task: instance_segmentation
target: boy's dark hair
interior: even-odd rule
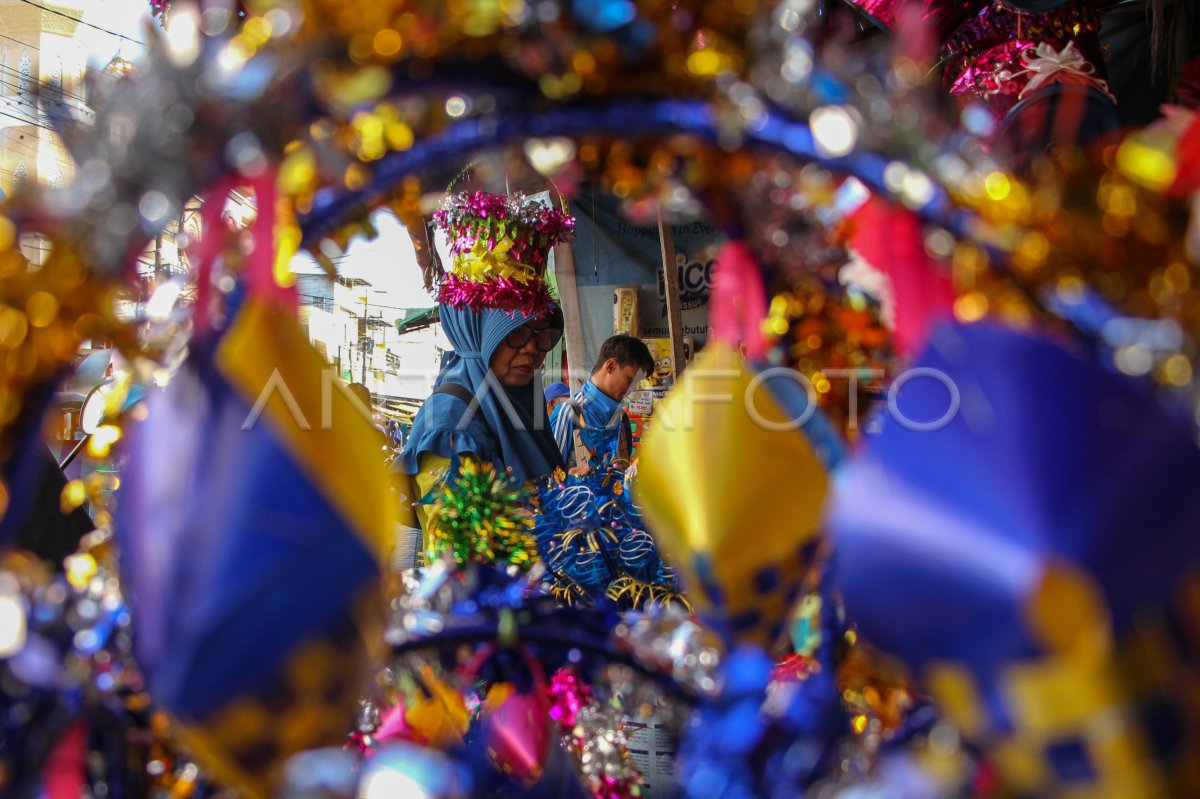
[[[605,340],[601,346],[596,364],[593,369],[593,373],[599,371],[609,358],[614,358],[621,367],[636,365],[648,375],[653,374],[655,367],[655,362],[646,344],[636,337],[622,334],[617,334]]]

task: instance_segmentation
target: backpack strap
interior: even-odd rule
[[[452,383],[445,383],[433,389],[432,394],[444,394],[452,396],[461,400],[470,407],[475,400],[475,396],[469,389],[461,385]]]
[[[583,441],[580,430],[577,427],[573,432],[572,462],[567,464],[567,467],[587,465],[590,461],[592,453]]]
[[[464,419],[469,419],[480,407],[475,395],[466,387],[459,384],[446,383],[434,388],[431,395],[440,394],[452,396],[462,401],[467,407],[460,418],[459,423]],[[480,415],[479,420],[487,427],[486,420]]]

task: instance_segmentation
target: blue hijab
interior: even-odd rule
[[[485,388],[491,357],[508,334],[536,317],[518,312],[490,309],[478,312],[442,304],[440,308],[441,324],[454,349],[444,357],[435,385],[458,384],[479,398],[479,405],[465,426],[459,423],[470,408],[463,400],[449,394],[434,394],[428,398],[416,416],[402,455],[401,469],[408,474],[417,474],[420,456],[427,452],[443,457],[471,453],[481,460],[493,462],[499,469],[509,468],[517,479],[528,480],[548,474],[563,464],[550,430],[544,403],[542,381],[539,375],[522,387],[503,386],[494,376]],[[555,306],[551,324],[563,329],[562,312]],[[509,407],[497,393],[497,387],[502,387]]]

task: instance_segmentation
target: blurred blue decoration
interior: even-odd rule
[[[770,710],[764,708],[774,663],[761,649],[745,647],[728,654],[722,669],[724,688],[719,698],[697,709],[683,732],[677,768],[686,799],[768,799],[799,796],[832,765],[830,754],[848,729],[834,677],[832,635],[827,635],[820,656],[823,668],[803,680],[776,685],[773,690],[781,693],[782,700],[768,703]]]
[[[490,146],[531,138],[594,135],[609,132],[628,136],[689,133],[707,140],[717,140],[721,132],[721,118],[716,108],[705,102],[673,99],[654,101],[617,100],[607,105],[566,107],[543,111],[515,111],[491,114],[456,121],[440,135],[423,140],[406,150],[390,153],[377,161],[372,178],[364,188],[348,191],[320,190],[314,198],[312,211],[300,219],[304,246],[310,246],[339,227],[365,204],[384,196],[406,177],[428,168],[429,163],[464,161],[471,153]],[[807,121],[795,120],[780,110],[767,110],[746,133],[746,146],[760,145],[855,176],[880,196],[895,197],[884,176],[891,159],[875,153],[857,151],[844,157],[828,158],[817,152]],[[927,201],[913,211],[923,219],[941,225],[957,235],[967,235],[972,231],[973,217],[953,209],[946,191],[936,186]],[[519,108],[515,98],[510,107]]]
[[[629,0],[574,0],[572,4],[573,15],[584,26],[597,32],[609,33],[633,22],[637,15],[637,9],[634,3]]]
[[[787,417],[798,421],[801,430],[805,433],[815,453],[830,474],[834,473],[844,461],[846,448],[841,436],[834,427],[828,416],[817,403],[817,397],[810,384],[803,384],[795,378],[797,373],[789,369],[772,368],[761,364],[757,366],[763,376],[763,384],[786,413]]]
[[[975,735],[1013,735],[1045,757],[1048,772],[1070,782],[1092,768],[1068,767],[1064,742],[1079,746],[1082,760],[1104,756],[1089,749],[1088,719],[1125,701],[1144,711],[1145,734],[1160,757],[1176,751],[1181,740],[1177,677],[1196,661],[1195,642],[1182,633],[1187,610],[1176,606],[1200,557],[1200,456],[1192,429],[1169,413],[1146,387],[1050,340],[989,324],[940,328],[908,374],[894,381],[889,411],[846,473],[829,518],[837,554],[832,564],[850,616],[870,641],[903,657],[924,678],[950,664],[976,718]],[[1035,680],[1031,663],[1068,671],[1074,656],[1086,650],[1092,668],[1062,679],[1077,692],[1075,701]],[[1054,743],[1030,735],[1035,714],[1062,726]],[[1146,662],[1165,664],[1152,686],[1145,683]],[[1139,720],[1122,711],[1124,737]],[[1152,768],[1143,759],[1120,768]]]
[[[118,515],[124,582],[133,611],[136,654],[155,699],[181,723],[190,737],[204,741],[204,765],[267,795],[284,759],[294,751],[339,741],[357,697],[353,678],[366,658],[357,614],[379,579],[379,557],[374,532],[343,501],[346,495],[314,461],[299,437],[318,434],[272,403],[253,405],[270,388],[255,384],[254,372],[281,375],[294,400],[313,418],[322,362],[294,322],[284,323],[250,300],[218,340],[193,343],[190,359],[165,389],[148,395],[146,420],[130,432]],[[377,433],[345,403],[333,403],[334,428],[347,446],[340,453],[323,450],[330,465],[348,457],[353,442],[377,448]],[[340,464],[338,480],[354,480],[362,503],[381,508],[391,499],[376,490],[388,483],[367,473],[383,465],[365,461]],[[275,720],[246,735],[228,720],[241,713]]]
[[[950,656],[986,669],[1036,649],[1021,626],[1020,604],[1050,559],[1061,559],[1082,566],[1101,587],[1118,629],[1127,627],[1139,606],[1162,599],[1200,553],[1200,539],[1193,533],[1200,521],[1200,457],[1191,430],[1178,422],[1141,386],[1047,340],[989,325],[941,328],[913,369],[937,370],[905,381],[893,395],[902,420],[889,412],[841,487],[831,519],[838,555],[834,562],[850,615],[871,641],[917,661]],[[961,401],[957,412],[938,430],[909,429],[950,415],[952,384]]]
[[[168,705],[189,717],[257,684],[274,670],[274,662],[311,631],[342,618],[340,604],[331,597],[354,593],[377,573],[372,557],[355,539],[265,423],[242,430],[251,408],[226,382],[201,348],[165,393],[150,396],[148,420],[131,434],[120,529],[139,638],[139,655],[157,692]],[[168,442],[171,462],[193,466],[168,480],[160,471]],[[171,514],[158,501],[169,493],[174,499]],[[247,468],[230,470],[229,463],[243,463]]]

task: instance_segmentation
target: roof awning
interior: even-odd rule
[[[440,315],[437,307],[427,308],[405,309],[403,317],[396,319],[395,324],[399,333],[403,334],[427,328],[440,321]]]
[[[422,404],[421,400],[402,398],[387,398],[377,405],[377,409],[385,415],[406,422],[410,422],[419,410]]]

